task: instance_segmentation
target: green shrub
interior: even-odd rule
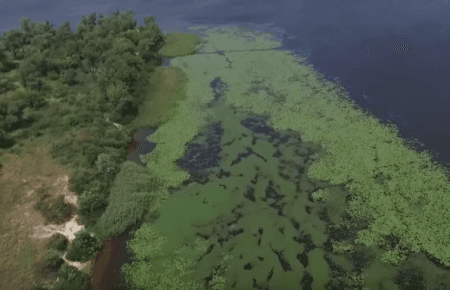
[[[53,90],[53,97],[57,99],[61,99],[67,96],[69,89],[67,86],[59,82],[58,82],[54,85]],[[58,77],[59,79],[59,74]]]
[[[66,255],[66,259],[73,261],[86,262],[92,259],[97,252],[101,249],[101,242],[96,238],[91,236],[86,230],[81,230],[75,234],[75,238],[70,246],[68,251]]]
[[[16,142],[11,138],[10,134],[3,132],[0,129],[0,148],[6,149],[7,148],[11,148]]]
[[[51,248],[45,253],[44,257],[46,262],[50,264],[46,267],[52,270],[55,273],[64,262],[63,257],[62,259],[63,254],[56,250],[52,248]]]
[[[73,86],[79,83],[77,79],[77,73],[75,69],[71,68],[70,69],[61,71],[60,74],[59,81],[60,79],[61,83],[71,86]]]
[[[104,175],[108,175],[114,171],[116,170],[117,166],[116,164],[110,155],[106,153],[102,153],[98,155],[96,163],[98,171],[102,173]]]
[[[49,72],[47,76],[50,78],[48,79],[54,80],[58,80],[60,76],[59,73],[55,72],[56,71],[52,71],[50,72]]]
[[[77,114],[72,114],[64,116],[63,121],[61,125],[61,128],[62,132],[66,132],[71,130],[79,124],[79,118]]]
[[[76,209],[72,204],[66,203],[64,195],[60,195],[56,197],[52,197],[48,192],[49,188],[39,188],[36,192],[38,197],[37,201],[33,207],[36,210],[40,212],[45,219],[45,225],[51,224],[53,223],[58,225],[63,224],[71,220],[76,210]]]
[[[65,252],[67,250],[68,240],[65,236],[59,233],[54,233],[56,234],[53,234],[47,244],[47,248],[50,249],[54,249],[61,252]]]
[[[151,215],[157,212],[157,207],[158,197],[156,191],[161,187],[162,183],[158,180],[150,176],[147,168],[130,161],[125,161],[120,166],[120,171],[116,176],[108,199],[109,203],[107,208],[100,218],[95,226],[95,232],[98,236],[104,238],[119,235],[131,227],[139,223],[145,215]]]
[[[59,285],[53,289],[56,290],[81,290],[85,288],[89,281],[89,277],[85,272],[79,271],[75,268],[68,265],[65,263],[61,266],[61,270],[58,274],[60,281]]]
[[[0,81],[0,94],[4,93],[8,91],[15,90],[17,87],[13,82],[9,81]]]
[[[97,187],[84,192],[80,197],[78,204],[78,213],[84,225],[89,227],[94,226],[98,219],[104,212],[108,204],[107,197],[103,194],[99,192],[99,188]]]

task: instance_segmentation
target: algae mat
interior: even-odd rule
[[[196,54],[173,58],[170,65],[182,69],[189,77],[185,92],[186,96],[177,106],[177,114],[147,139],[157,144],[155,150],[141,158],[151,172],[166,183],[160,191],[161,200],[160,217],[153,223],[145,223],[128,245],[138,258],[123,268],[131,285],[141,289],[408,289],[413,284],[419,289],[431,289],[450,284],[449,271],[443,265],[450,266],[450,254],[449,194],[448,172],[430,161],[429,155],[412,150],[408,142],[399,138],[395,127],[380,124],[378,120],[356,108],[338,84],[325,81],[301,57],[277,49],[281,44],[265,34],[231,28],[196,28],[196,32],[203,38]]]

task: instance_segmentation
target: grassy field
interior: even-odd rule
[[[0,158],[3,168],[1,169],[0,186],[2,193],[0,197],[1,227],[1,265],[2,289],[29,289],[33,282],[40,282],[48,279],[39,275],[44,265],[44,256],[47,251],[47,244],[50,239],[48,232],[43,232],[38,229],[45,224],[45,219],[33,206],[38,200],[37,190],[44,189],[52,198],[64,193],[64,189],[67,185],[67,179],[63,185],[59,181],[69,174],[67,170],[55,164],[48,153],[49,145],[49,140],[37,140],[24,145],[22,154],[3,154]]]

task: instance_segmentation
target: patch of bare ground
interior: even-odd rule
[[[69,245],[75,237],[74,234],[85,227],[78,225],[76,211],[77,197],[74,193],[69,191],[68,186],[69,175],[68,170],[54,163],[49,153],[49,143],[45,141],[35,141],[25,146],[21,154],[2,153],[0,157],[0,162],[3,166],[0,170],[0,249],[1,253],[0,272],[0,279],[2,283],[1,289],[30,289],[34,282],[43,281],[50,282],[56,278],[47,276],[46,265],[44,255],[47,251],[47,246],[51,236],[56,233],[60,233],[69,239]],[[70,216],[66,216],[63,223],[56,224],[47,222],[46,218],[35,208],[36,203],[42,200],[42,191],[45,191],[45,198],[56,200],[58,196],[63,195],[65,203],[73,205],[75,210]],[[85,271],[89,274],[91,262],[85,263],[75,263],[64,260],[69,264]]]

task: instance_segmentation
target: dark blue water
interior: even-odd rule
[[[157,23],[165,32],[184,32],[187,27],[202,25],[209,27],[229,25],[250,27],[257,30],[275,32],[283,42],[282,48],[291,50],[307,58],[320,73],[324,73],[327,79],[341,82],[358,105],[368,110],[383,120],[390,120],[398,126],[402,137],[410,139],[416,138],[425,145],[418,150],[430,150],[441,162],[450,163],[450,38],[450,5],[447,0],[422,1],[306,0],[266,0],[250,1],[238,0],[154,1],[142,1],[79,3],[71,1],[49,1],[38,3],[10,1],[1,4],[0,15],[0,32],[19,27],[20,17],[29,16],[34,22],[41,22],[47,19],[56,26],[67,20],[71,21],[74,31],[81,16],[91,13],[110,13],[116,10],[132,9],[141,26],[145,16],[154,15]]]

